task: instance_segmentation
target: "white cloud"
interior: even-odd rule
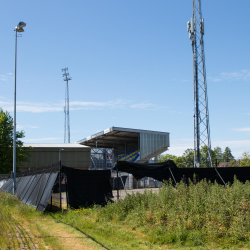
[[[63,103],[39,103],[21,102],[17,102],[17,112],[30,112],[35,113],[48,112],[63,111]],[[0,101],[0,105],[4,110],[13,111],[14,107],[13,108],[13,103],[8,102]]]
[[[34,129],[39,128],[38,126],[28,125],[19,125],[17,124],[16,128],[20,130],[21,129],[22,130],[26,128],[30,128]]]
[[[232,129],[232,130],[240,132],[250,132],[250,127],[246,127],[244,128],[238,128]]]
[[[141,103],[139,103],[130,105],[129,107],[134,109],[138,109],[151,110],[157,110],[161,108],[168,108],[163,106],[162,106],[151,103],[145,102]]]
[[[42,138],[28,139],[22,139],[22,141],[26,143],[27,142],[34,142],[37,141],[35,142],[44,141],[52,141],[59,140],[63,140],[63,138],[53,137],[49,137],[51,138]]]
[[[156,109],[163,108],[163,106],[160,106],[155,104],[143,102],[144,103],[135,103],[131,105],[132,101],[120,100],[119,99],[114,101],[100,102],[88,102],[74,101],[70,102],[70,110],[89,110],[112,109],[123,109],[127,108],[148,109]],[[24,102],[17,102],[17,112],[29,112],[33,113],[52,112],[62,112],[64,109],[64,102],[53,103],[51,102],[40,103]],[[4,110],[8,110],[9,112],[13,111],[13,102],[9,102],[3,101],[0,100],[0,105]]]
[[[4,74],[0,75],[0,83],[1,81],[6,82],[10,80],[13,80],[14,79],[12,75],[12,73],[6,73],[8,74]]]
[[[36,126],[28,125],[29,128],[32,128],[35,129],[40,127]]]
[[[217,77],[208,77],[209,80],[217,82],[220,81],[237,81],[241,80],[246,81],[250,80],[250,70],[240,70],[242,71],[228,72],[223,72]]]
[[[216,140],[212,141],[212,148],[219,146],[224,150],[228,146],[231,150],[233,155],[237,158],[241,157],[242,153],[245,151],[250,151],[250,140],[231,140],[225,141]],[[180,139],[176,140],[170,140],[170,145],[169,150],[164,153],[171,154],[178,156],[182,156],[185,150],[189,148],[193,149],[194,147],[194,143],[193,139]]]
[[[182,156],[185,150],[189,148],[193,148],[194,143],[192,139],[177,139],[173,140],[170,140],[170,146],[168,151],[164,153],[175,155],[178,156]]]

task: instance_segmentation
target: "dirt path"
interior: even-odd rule
[[[107,249],[101,244],[97,242],[89,236],[68,225],[58,222],[57,222],[52,219],[46,218],[39,220],[35,220],[32,224],[34,229],[40,232],[41,236],[40,236],[43,240],[46,245],[49,245],[50,249],[55,249],[80,250],[84,249],[89,250],[96,250]]]

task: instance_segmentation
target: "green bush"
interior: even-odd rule
[[[68,216],[68,221],[73,220],[78,221],[79,228],[79,221],[76,217],[86,216],[98,222],[107,222],[122,223],[130,226],[132,230],[138,230],[144,233],[150,242],[156,244],[166,244],[173,243],[181,245],[194,246],[201,246],[212,241],[219,244],[248,244],[250,237],[250,182],[242,183],[235,179],[233,184],[229,184],[227,188],[216,183],[213,184],[204,180],[198,183],[190,182],[189,185],[181,182],[175,186],[169,183],[160,188],[158,194],[146,190],[143,194],[139,193],[127,195],[125,199],[117,202],[107,204],[105,207],[95,206],[89,209],[82,209],[69,211],[65,216],[64,221]]]

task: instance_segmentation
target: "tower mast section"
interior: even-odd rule
[[[192,12],[193,10],[191,21],[187,23],[188,30],[193,52],[193,89],[194,97],[193,95],[194,103],[194,167],[200,167],[201,159],[201,147],[206,146],[207,152],[207,159],[209,163],[209,167],[212,167],[211,145],[210,132],[208,102],[207,88],[206,73],[205,63],[204,42],[203,38],[204,34],[204,19],[202,18],[201,5],[201,0],[192,0]]]
[[[62,69],[64,80],[65,81],[66,81],[65,99],[65,105],[64,110],[65,116],[64,133],[64,143],[70,143],[70,127],[69,110],[69,94],[68,81],[72,79],[73,78],[69,77],[69,73],[67,73],[68,69],[69,68],[65,68],[63,69]]]

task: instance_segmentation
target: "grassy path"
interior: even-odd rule
[[[33,229],[37,230],[40,234],[44,242],[53,249],[70,249],[79,250],[83,249],[90,250],[107,249],[101,244],[96,241],[87,235],[72,227],[63,223],[58,222],[48,216],[45,218],[38,220],[33,221]]]

